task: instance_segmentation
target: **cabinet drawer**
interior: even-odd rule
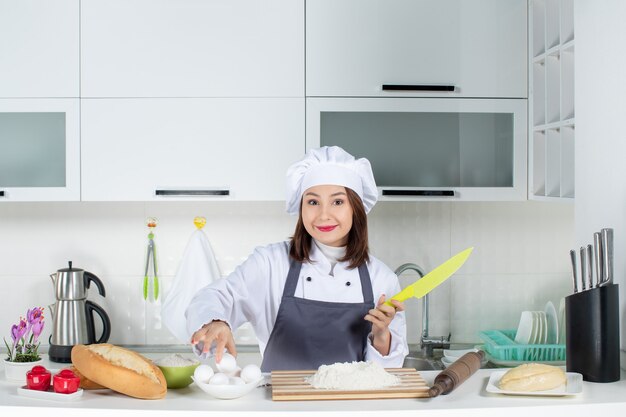
[[[304,89],[304,4],[303,0],[83,0],[81,12],[81,71],[83,97],[287,97],[302,96]]]
[[[79,99],[0,99],[0,201],[80,201],[80,132]]]
[[[82,199],[88,201],[142,201],[182,199],[240,200],[283,200],[285,196],[285,172],[288,166],[304,154],[304,99],[82,99]]]
[[[0,0],[0,97],[10,98],[31,97],[78,97],[79,91],[79,0],[57,0],[53,1],[39,0]]]
[[[306,2],[306,96],[430,96],[527,98],[527,2],[523,0],[317,0]],[[439,90],[427,91],[432,87],[450,86],[453,91]],[[406,87],[398,89],[384,90],[383,85]]]

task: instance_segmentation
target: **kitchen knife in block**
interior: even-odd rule
[[[412,297],[419,298],[423,297],[443,282],[458,270],[466,261],[474,248],[470,247],[454,256],[412,284],[408,286],[399,293],[390,298],[397,300],[402,302]],[[389,300],[384,303],[392,307],[393,305]]]

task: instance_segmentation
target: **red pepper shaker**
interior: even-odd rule
[[[58,393],[69,394],[76,392],[79,389],[80,379],[75,373],[68,369],[62,369],[58,374],[54,375],[53,380],[53,386],[54,392]]]
[[[51,381],[51,373],[44,367],[39,365],[34,367],[26,373],[27,388],[33,390],[46,391],[49,389]]]

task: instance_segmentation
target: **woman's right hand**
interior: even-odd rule
[[[191,344],[195,345],[203,341],[203,353],[208,353],[213,343],[216,343],[215,351],[216,363],[220,363],[225,349],[226,348],[232,356],[236,356],[237,354],[234,340],[232,332],[228,324],[222,321],[216,320],[206,324],[192,335]]]

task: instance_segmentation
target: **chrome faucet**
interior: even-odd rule
[[[445,336],[431,337],[429,335],[429,296],[427,293],[422,299],[422,330],[420,340],[420,347],[424,356],[429,358],[433,358],[433,349],[437,348],[442,349],[446,349],[450,347],[450,341],[451,333],[446,338]],[[398,277],[403,272],[407,270],[413,270],[419,275],[420,279],[425,275],[421,267],[413,263],[406,263],[395,269],[395,273]]]

